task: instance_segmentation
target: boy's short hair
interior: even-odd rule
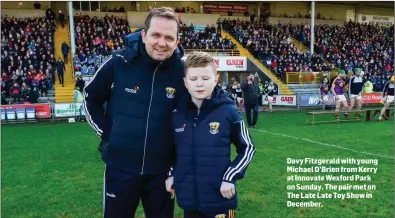
[[[212,66],[214,75],[217,75],[217,72],[214,58],[212,56],[205,52],[193,52],[189,54],[185,62],[184,69],[185,76],[186,74],[188,69],[191,68],[203,67]]]

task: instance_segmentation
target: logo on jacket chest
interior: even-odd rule
[[[175,131],[178,132],[184,132],[184,131],[186,124],[182,124],[180,128],[176,128]]]
[[[125,90],[126,92],[136,94],[139,89],[139,86],[136,85],[132,88],[125,88]]]
[[[217,134],[218,132],[218,131],[220,124],[219,122],[211,122],[210,124],[209,122],[210,129],[210,133],[213,134]]]
[[[166,91],[166,95],[169,99],[173,99],[174,98],[174,94],[176,90],[174,88],[170,87],[166,87],[165,89]]]

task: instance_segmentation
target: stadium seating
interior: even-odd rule
[[[106,15],[102,18],[79,14],[79,15],[74,16],[75,22],[75,33],[74,35],[76,43],[76,54],[73,58],[74,68],[76,75],[93,75],[101,64],[111,53],[114,50],[120,49],[124,47],[123,38],[131,32],[130,27],[127,20],[119,17]],[[115,25],[111,24],[115,21]]]
[[[291,41],[290,37],[295,30],[294,26],[280,25],[274,26],[261,23],[259,24],[252,24],[248,21],[230,20],[225,20],[222,24],[225,30],[229,32],[234,37],[279,78],[284,82],[286,77],[286,72],[295,72],[328,71],[332,70],[331,66],[327,66],[321,58],[317,55],[310,57],[308,52],[303,52],[296,47]]]
[[[11,103],[22,103],[26,101],[28,96],[27,91],[34,86],[38,87],[41,94],[46,93],[45,89],[53,87],[54,70],[56,65],[56,61],[54,55],[54,33],[56,26],[55,20],[44,18],[46,17],[26,18],[4,17],[1,21],[2,23],[1,28],[2,34],[1,42],[2,86],[2,90]],[[17,86],[13,87],[16,82]],[[10,100],[18,100],[16,102]],[[11,98],[12,96],[17,98]]]
[[[186,26],[185,24],[181,26],[179,36],[180,34],[180,42],[183,48],[188,50],[189,49],[200,49],[211,50],[215,49],[220,50],[228,50],[235,49],[236,47],[231,40],[222,37],[218,29],[213,26],[209,27],[209,26],[200,25]]]
[[[367,79],[370,79],[374,85],[374,89],[377,91],[381,90],[383,85],[387,81],[393,73],[394,67],[393,57],[394,53],[393,41],[394,27],[388,27],[363,24],[352,22],[347,22],[342,27],[338,26],[320,25],[315,26],[315,52],[338,68],[343,69],[347,72],[357,68],[362,68],[366,75]],[[295,38],[303,43],[308,47],[310,43],[310,27],[306,25],[302,27],[298,27],[296,31],[292,33]]]

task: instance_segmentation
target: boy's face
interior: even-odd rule
[[[215,86],[217,83],[217,76],[212,66],[208,65],[209,66],[203,67],[191,68],[187,69],[186,75],[184,79],[184,81],[185,85],[192,97],[193,98],[200,100],[208,99],[210,98]]]

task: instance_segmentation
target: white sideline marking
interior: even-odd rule
[[[334,147],[339,149],[346,150],[353,152],[362,154],[366,154],[379,157],[390,159],[394,159],[394,157],[386,156],[372,153],[368,152],[363,152],[348,148],[342,147],[337,145],[320,142],[311,140],[310,139],[300,138],[288,135],[272,132],[267,131],[258,129],[250,129],[248,130],[252,130],[270,134],[294,139],[309,142],[315,144],[317,144],[330,147]]]

